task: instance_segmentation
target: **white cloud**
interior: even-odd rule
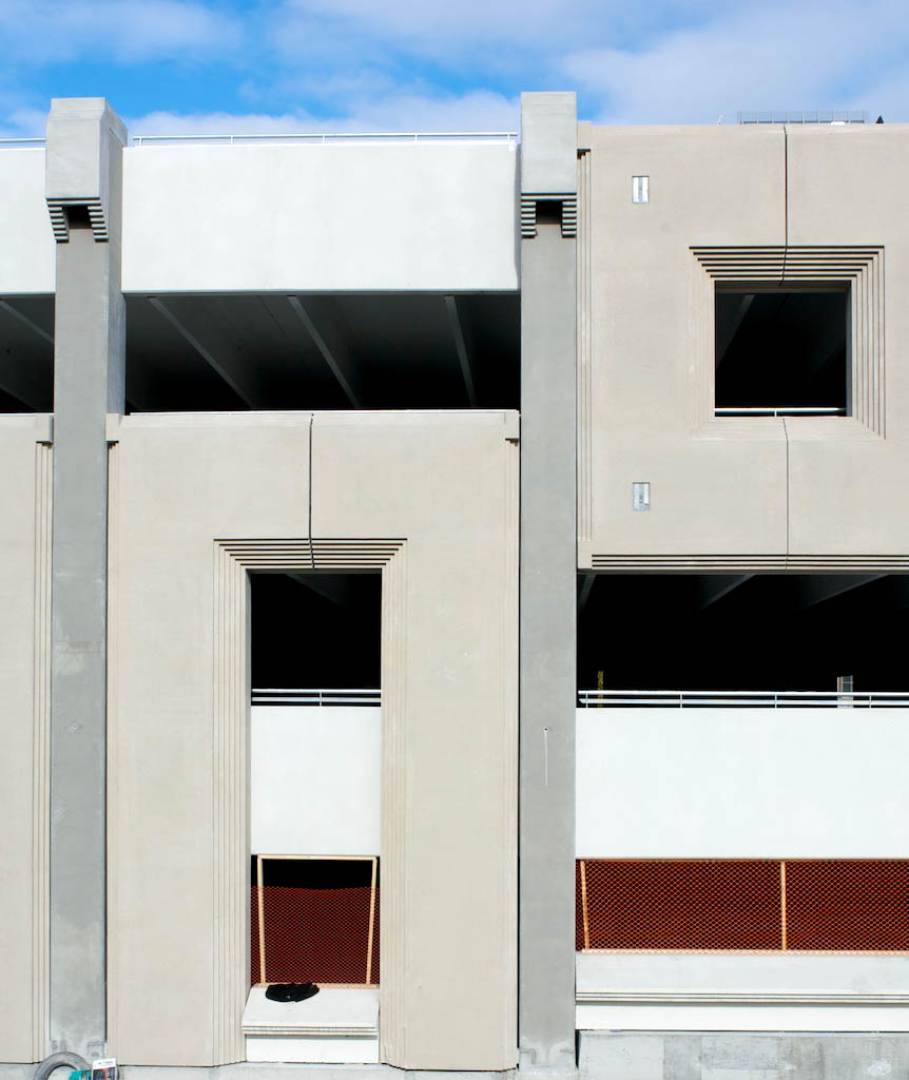
[[[717,7],[712,0],[651,0],[647,3],[604,3],[600,0],[438,0],[381,0],[283,0],[272,20],[278,36],[289,49],[306,43],[312,34],[331,25],[343,26],[350,32],[433,58],[462,50],[465,46],[500,49],[499,62],[507,65],[514,57],[509,56],[509,49],[529,50],[535,55],[552,54],[569,43],[575,46],[582,42],[600,43],[611,37],[645,33],[669,21],[696,20]],[[746,0],[726,0],[727,7],[737,6]]]
[[[870,0],[861,10],[853,4],[808,0],[795,4],[778,2],[724,15],[699,28],[676,31],[640,51],[613,48],[581,50],[563,58],[563,71],[592,100],[601,102],[598,119],[625,122],[709,122],[721,114],[734,117],[737,110],[843,108],[868,100],[881,73],[895,65],[905,71],[904,56],[909,39],[903,6],[886,0]],[[907,99],[900,91],[899,100],[880,101],[880,108],[906,112]]]
[[[123,63],[146,59],[185,58],[221,53],[236,48],[242,39],[241,24],[210,6],[190,0],[0,0],[0,37],[4,42],[5,63],[16,67],[85,58],[111,60]]]
[[[43,137],[45,132],[47,117],[46,111],[26,107],[12,106],[4,107],[0,100],[0,113],[3,113],[3,118],[0,122],[0,138],[28,138]]]
[[[608,122],[709,122],[742,109],[862,107],[893,120],[909,116],[909,33],[903,0],[765,0],[650,0],[645,4],[576,0],[380,0],[259,0],[242,11],[219,0],[0,0],[0,38],[5,44],[5,71],[0,71],[0,112],[10,133],[33,134],[43,129],[45,97],[28,92],[29,74],[59,62],[91,62],[92,90],[104,92],[104,65],[119,64],[132,77],[131,65],[147,60],[175,61],[168,101],[183,92],[186,108],[138,115],[131,130],[169,132],[514,129],[518,121],[517,89],[578,89],[580,115]],[[224,89],[225,111],[200,112],[196,104],[196,61],[206,61]],[[156,87],[141,86],[131,95],[133,112],[156,103]]]
[[[353,103],[348,111],[331,116],[316,116],[302,109],[279,113],[189,113],[155,112],[128,121],[130,133],[163,135],[286,134],[346,132],[475,131],[516,131],[518,119],[518,102],[499,95],[480,91],[459,96],[432,97],[415,94],[395,94]]]

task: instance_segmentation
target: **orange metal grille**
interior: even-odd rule
[[[258,883],[251,889],[251,983],[300,982],[351,985],[378,985],[379,978],[378,889],[377,860],[259,859],[256,868]]]
[[[897,951],[909,950],[909,860],[799,860],[786,862],[787,927],[789,949],[808,950]]]
[[[578,950],[796,950],[909,951],[909,860],[578,860],[576,870],[576,946]]]

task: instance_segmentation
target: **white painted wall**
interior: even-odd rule
[[[905,764],[909,756],[909,709],[685,709],[579,709],[577,721],[577,807],[576,850],[578,857],[905,857],[909,846],[909,792],[905,780]]]
[[[909,1006],[909,957],[899,954],[867,953],[731,952],[681,951],[617,952],[577,954],[577,991],[580,999],[650,993],[675,994],[681,999],[711,995],[796,996],[800,998],[850,996],[904,996]]]
[[[251,708],[251,849],[254,854],[371,855],[380,853],[381,787],[381,709],[358,707],[259,706]]]
[[[124,154],[123,288],[125,292],[238,291],[516,290],[516,148],[512,143],[450,143],[444,144],[338,145],[184,145],[130,147]]]
[[[44,149],[0,149],[0,295],[51,294],[55,288],[55,245],[45,200]]]
[[[872,1032],[909,1032],[909,1008],[904,1005],[840,1005],[710,1004],[706,1005],[676,1004],[639,1005],[581,1004],[576,1009],[576,1024],[579,1030],[670,1031],[743,1031]],[[740,1074],[767,1080],[780,1074],[762,1071]],[[731,1071],[704,1075],[735,1077],[739,1070]]]
[[[577,954],[577,1026],[584,1030],[776,1030],[909,1031],[909,956],[897,954],[763,952],[612,952]]]

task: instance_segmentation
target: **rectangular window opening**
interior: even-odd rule
[[[603,693],[603,703],[679,706],[709,703],[772,707],[798,703],[800,695],[811,695],[808,704],[834,707],[851,702],[869,706],[907,705],[909,698],[901,640],[888,629],[899,624],[909,603],[909,574],[850,573],[741,573],[718,574],[652,573],[580,575],[578,586],[578,686],[582,695]]]
[[[257,855],[252,859],[250,985],[313,982],[320,986],[370,987],[379,985],[379,896],[378,857],[312,858]]]
[[[348,1008],[350,996],[336,998],[340,989],[373,989],[379,985],[379,869],[381,826],[381,574],[375,572],[325,573],[301,571],[255,572],[250,575],[251,668],[250,747],[250,987],[281,983],[315,983],[332,991],[319,997],[319,1008]],[[263,1009],[263,1022],[273,1016],[272,1003],[261,1000],[261,991],[255,991],[254,1009]]]
[[[850,384],[850,290],[845,285],[765,286],[717,286],[715,294],[715,412],[717,416],[841,416],[849,414]]]

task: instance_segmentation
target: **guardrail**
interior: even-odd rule
[[[516,132],[420,132],[404,133],[382,132],[340,132],[336,133],[287,133],[136,135],[131,138],[132,145],[138,147],[149,145],[177,145],[198,143],[227,145],[267,143],[306,143],[318,145],[375,142],[386,144],[411,143],[476,142],[504,142],[510,144],[516,143],[518,137]]]
[[[796,407],[781,406],[779,407],[717,407],[714,411],[716,416],[769,416],[774,417],[797,416],[846,416],[846,408],[838,407],[822,407],[818,406]]]
[[[864,124],[868,122],[868,113],[863,110],[774,110],[738,111],[738,124],[831,124],[835,125],[852,124]]]
[[[790,708],[909,708],[909,692],[716,691],[668,690],[580,690],[577,703],[579,708]]]
[[[137,135],[130,137],[130,145],[137,147],[152,145],[181,145],[204,144],[226,145],[298,143],[320,145],[376,143],[387,144],[436,144],[450,142],[465,143],[476,142],[517,144],[517,132],[420,132],[404,133],[382,132],[341,132],[337,133],[280,133]],[[45,147],[46,137],[0,137],[0,149],[14,148]]]
[[[251,691],[251,705],[262,706],[357,707],[377,707],[381,705],[381,689],[310,689],[256,688]]]

